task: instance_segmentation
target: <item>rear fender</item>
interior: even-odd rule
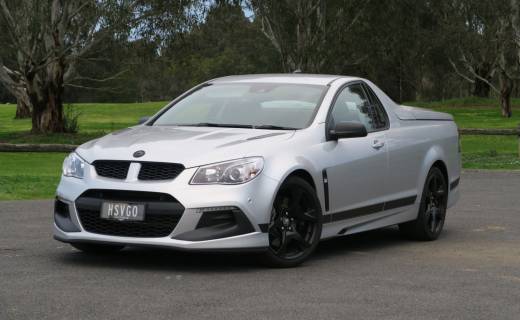
[[[438,161],[442,161],[446,166],[448,168],[446,164],[446,155],[444,151],[441,147],[437,145],[432,145],[425,155],[423,159],[421,168],[419,176],[417,182],[417,186],[416,188],[418,197],[418,201],[421,201],[423,191],[425,182],[428,174],[434,163]],[[450,181],[447,181],[448,186]],[[448,177],[450,176],[448,171]]]

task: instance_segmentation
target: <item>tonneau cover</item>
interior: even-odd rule
[[[394,109],[395,113],[400,120],[428,120],[449,121],[453,121],[452,115],[446,113],[434,111],[422,108],[413,107],[400,105],[396,105]]]

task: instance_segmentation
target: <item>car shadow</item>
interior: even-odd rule
[[[322,241],[313,256],[318,259],[332,259],[336,256],[343,256],[351,254],[368,253],[388,249],[389,247],[393,247],[406,245],[411,242],[402,236],[397,227],[388,227],[380,229],[345,236]]]
[[[246,272],[266,268],[260,263],[259,255],[248,253],[205,253],[189,252],[158,248],[129,247],[120,252],[100,255],[86,254],[73,249],[58,253],[58,258],[62,263],[84,267],[151,270],[202,272]],[[350,254],[368,253],[372,251],[377,251],[396,246],[405,245],[410,242],[403,238],[395,227],[381,229],[322,241],[310,261],[301,267],[312,265],[312,261],[323,261],[332,260],[338,256],[346,257]]]
[[[88,254],[75,250],[61,253],[58,258],[64,263],[86,267],[142,270],[161,271],[170,271],[211,272],[246,272],[253,269],[261,267],[257,260],[257,255],[249,253],[226,253],[188,252],[169,249],[146,247],[128,247],[120,252],[105,254]]]

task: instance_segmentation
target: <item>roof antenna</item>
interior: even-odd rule
[[[295,74],[302,73],[302,70],[301,69],[297,69],[292,72]]]

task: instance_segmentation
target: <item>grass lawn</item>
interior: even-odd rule
[[[141,117],[152,115],[167,103],[165,101],[135,104],[76,104],[72,107],[79,113],[80,133],[75,135],[29,135],[30,120],[14,120],[15,105],[0,105],[0,142],[31,143],[58,143],[79,144],[112,131],[134,125]],[[0,200],[52,198],[59,180],[61,165],[65,155],[60,153],[0,153]],[[421,102],[405,103],[409,105],[429,108],[453,114],[460,128],[516,128],[520,122],[520,99],[514,99],[513,119],[503,119],[496,101],[492,99],[468,98],[425,103]],[[466,135],[462,137],[463,168],[494,169],[520,169],[520,158],[518,158],[518,138],[514,136],[480,136]]]
[[[39,199],[48,198],[52,198],[60,178],[62,162],[66,155],[61,153],[0,153],[0,200]]]
[[[79,134],[72,135],[68,134],[62,135],[32,135],[28,133],[31,127],[31,123],[30,119],[14,120],[16,105],[4,105],[0,104],[0,142],[25,143],[54,143],[79,144],[106,134],[110,132],[137,124],[138,120],[145,116],[150,116],[154,114],[164,106],[168,102],[150,102],[148,103],[133,103],[101,104],[89,103],[72,105],[73,110],[79,113]]]
[[[497,99],[487,99],[472,97],[467,98],[446,100],[433,102],[409,102],[404,104],[407,105],[427,108],[449,113],[453,115],[459,128],[517,128],[520,123],[520,99],[512,99],[513,111],[513,117],[507,119],[502,117],[500,113],[500,108]]]
[[[470,169],[511,169],[516,170],[520,169],[520,159],[518,155],[518,138],[515,136],[487,136],[465,135],[461,138],[463,168]]]

